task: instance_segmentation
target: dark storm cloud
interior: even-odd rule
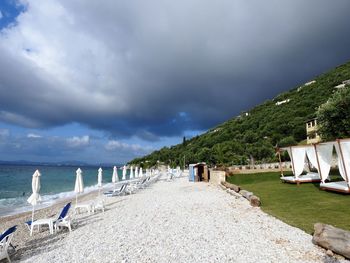
[[[324,71],[350,59],[350,29],[348,22],[349,1],[257,1],[202,1],[197,0],[175,1],[113,1],[70,1],[25,1],[27,11],[19,16],[17,25],[2,31],[0,46],[0,120],[28,127],[51,127],[73,122],[79,122],[95,129],[103,130],[114,136],[134,136],[153,141],[160,136],[180,135],[185,130],[206,129],[240,113],[280,92],[294,87]]]

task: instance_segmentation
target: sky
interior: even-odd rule
[[[349,0],[296,0],[292,1],[278,0],[220,0],[216,1],[202,0],[135,0],[131,1],[109,0],[100,1],[86,0],[1,0],[0,8],[0,160],[22,160],[52,162],[74,160],[92,163],[122,163],[151,152],[162,147],[181,143],[183,136],[191,137],[201,133],[285,91],[303,84],[318,75],[350,59],[350,29],[348,20]]]

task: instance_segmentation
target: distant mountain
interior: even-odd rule
[[[211,129],[205,133],[175,146],[165,147],[146,156],[132,160],[130,163],[151,166],[155,165],[157,161],[174,165],[179,165],[183,166],[185,160],[186,164],[203,161],[214,165],[221,165],[246,164],[252,159],[259,161],[276,161],[274,147],[277,146],[291,145],[302,141],[306,139],[306,121],[315,117],[315,114],[319,106],[327,101],[337,89],[337,85],[342,84],[342,82],[350,79],[350,61],[329,71],[317,77],[311,81],[286,92],[280,94],[273,99],[265,102]]]
[[[35,162],[23,160],[9,161],[1,161],[0,159],[0,165],[21,165],[25,166],[27,165],[34,166],[38,165],[36,166],[100,166],[96,164],[89,164],[85,162],[77,161],[71,161],[51,162]],[[111,164],[109,165],[100,165],[103,166],[112,166]]]

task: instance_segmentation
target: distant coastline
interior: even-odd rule
[[[98,166],[105,167],[110,167],[115,166],[120,167],[124,164],[100,163],[94,164],[82,162],[80,161],[72,161],[52,162],[37,162],[22,160],[10,161],[6,161],[0,160],[0,165],[6,165],[27,166],[63,166],[72,167],[76,166],[89,167],[100,167]]]

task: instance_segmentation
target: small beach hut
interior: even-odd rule
[[[291,146],[283,148],[278,149],[280,164],[281,176],[280,178],[283,182],[296,184],[305,183],[316,182],[320,182],[321,180],[319,173],[309,171],[305,174],[301,174],[305,171],[305,166],[306,162],[310,171],[311,166],[315,167],[318,171],[318,165],[316,156],[315,145],[298,145],[296,146]],[[292,166],[292,171],[294,176],[283,176],[283,170],[281,162],[281,158],[280,153],[282,151],[287,151],[290,157]]]
[[[189,181],[195,182],[206,181],[204,182],[209,182],[210,178],[210,175],[208,167],[205,162],[200,162],[202,163],[190,164],[189,167]]]

